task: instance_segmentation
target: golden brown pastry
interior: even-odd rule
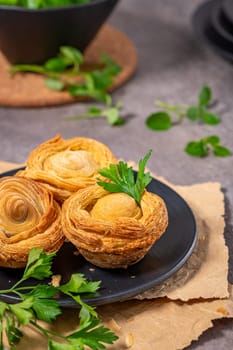
[[[64,202],[62,209],[62,225],[64,234],[78,249],[80,253],[89,261],[97,266],[105,268],[113,268],[126,267],[137,262],[144,257],[155,241],[159,239],[167,227],[168,221],[167,209],[164,202],[160,197],[145,190],[141,202],[141,207],[138,206],[133,198],[123,193],[112,193],[108,192],[98,185],[94,185],[79,191]]]
[[[59,204],[53,200],[53,195],[42,185],[32,180],[16,176],[0,177],[0,266],[18,268],[26,265],[29,252],[32,247],[42,247],[47,252],[52,252],[58,250],[64,242],[64,236],[61,229],[61,210]]]
[[[96,182],[96,177],[101,177],[98,173],[98,169],[108,166],[109,163],[115,163],[116,160],[109,148],[103,144],[93,139],[77,137],[65,140],[59,135],[54,138],[42,144],[32,151],[27,162],[26,169],[17,173],[18,175],[31,178],[45,184],[48,189],[53,193],[56,200],[61,201],[67,198],[73,193],[82,188],[92,185]]]

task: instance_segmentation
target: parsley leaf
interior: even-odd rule
[[[16,316],[19,323],[19,324],[26,325],[29,323],[31,318],[33,318],[33,312],[31,309],[31,308],[33,304],[33,297],[27,297],[21,302],[15,304],[9,305],[9,308],[12,313]]]
[[[74,274],[67,283],[57,287],[39,284],[35,285],[27,285],[26,280],[32,277],[40,280],[51,275],[52,261],[55,253],[45,254],[41,248],[34,248],[29,252],[28,262],[23,275],[21,279],[13,286],[7,290],[0,290],[0,294],[14,294],[21,299],[18,303],[10,304],[0,301],[0,350],[3,350],[3,338],[6,338],[11,350],[15,349],[15,345],[19,343],[24,334],[20,327],[30,325],[43,334],[48,340],[48,349],[53,350],[84,350],[85,345],[94,350],[104,349],[106,344],[112,344],[118,337],[107,328],[103,326],[99,325],[100,321],[97,312],[92,306],[88,305],[81,299],[80,294],[86,293],[93,294],[99,289],[100,282],[88,282],[82,274]],[[61,307],[55,297],[59,293],[64,293],[75,300],[80,306],[79,318],[80,320],[78,329],[73,333],[66,335],[60,334],[48,328],[44,328],[43,325],[38,323],[37,320],[42,320],[46,322],[51,323],[62,311]]]
[[[159,111],[161,112],[154,113],[149,116],[146,121],[146,124],[150,129],[158,131],[162,131],[170,129],[172,124],[170,115],[166,112]]]
[[[62,285],[59,289],[64,293],[94,293],[99,289],[100,283],[101,282],[88,282],[84,276],[85,275],[79,274],[72,274],[71,278],[70,279],[67,283]]]
[[[221,140],[220,139],[217,135],[211,135],[211,136],[204,138],[203,138],[198,141],[192,141],[187,144],[185,148],[186,153],[192,156],[199,157],[204,157],[206,156],[212,151],[215,156],[222,157],[227,157],[231,155],[232,154],[230,150],[220,144]]]
[[[108,191],[113,192],[121,192],[125,193],[134,198],[138,205],[140,206],[141,198],[146,187],[150,183],[152,179],[151,175],[149,173],[145,173],[145,167],[148,160],[151,155],[152,151],[150,150],[143,159],[139,161],[139,169],[135,180],[133,168],[128,166],[128,164],[122,161],[117,164],[110,164],[108,168],[103,168],[99,170],[100,175],[112,181],[110,182],[106,182],[99,179],[96,183],[101,186]]]
[[[53,287],[54,286],[42,285],[36,285],[34,288],[28,295],[33,297],[33,303],[32,308],[36,315],[39,320],[43,320],[50,323],[52,321],[61,313],[60,307],[57,301],[52,298],[58,293],[57,288]]]
[[[52,273],[51,268],[51,266],[52,260],[56,253],[48,253],[50,254],[43,253],[43,249],[41,248],[32,248],[29,254],[28,261],[24,272],[23,279],[34,278],[41,280],[47,277],[50,277]]]
[[[199,93],[198,100],[198,104],[199,106],[203,106],[208,107],[211,101],[212,97],[212,92],[209,86],[205,85],[201,88],[201,89]]]
[[[79,328],[81,329],[69,335],[67,338],[70,342],[72,344],[76,346],[85,345],[89,346],[91,349],[96,350],[101,349],[105,349],[105,347],[103,343],[109,344],[113,344],[113,343],[117,338],[109,329],[103,326],[98,326],[98,325],[100,321],[97,319],[93,319],[85,325],[86,326]],[[81,349],[85,349],[83,348],[81,347]]]

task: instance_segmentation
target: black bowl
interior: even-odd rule
[[[39,9],[34,10],[19,7],[5,6],[0,6],[0,49],[10,63],[42,63],[57,54],[60,46],[64,45],[73,46],[83,52],[88,45],[95,36],[114,8],[118,0],[96,0],[86,4],[73,5],[62,7]]]

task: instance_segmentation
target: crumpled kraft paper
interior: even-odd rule
[[[197,184],[189,186],[177,186],[169,185],[184,198],[191,208],[194,214],[197,223],[198,241],[195,249],[191,257],[177,273],[163,283],[148,291],[138,296],[139,299],[166,296],[170,299],[174,300],[179,299],[185,301],[198,298],[224,298],[229,296],[228,287],[228,250],[225,243],[224,236],[224,197],[219,183],[205,183],[203,184]]]
[[[146,300],[141,301],[135,300],[98,307],[97,311],[102,321],[118,335],[119,340],[106,348],[110,350],[123,350],[127,349],[136,350],[172,350],[185,349],[192,341],[197,340],[204,331],[213,326],[212,321],[217,319],[233,317],[233,303],[231,299],[221,299],[206,301],[185,302],[171,301],[165,298],[160,299]],[[46,339],[28,327],[25,331],[26,334],[17,348],[17,350],[47,350],[47,344]],[[78,310],[68,310],[63,311],[62,315],[53,325],[53,330],[64,333],[70,333],[76,329],[78,325]]]
[[[185,349],[193,340],[197,340],[204,331],[212,326],[212,320],[228,317],[233,317],[233,305],[232,296],[228,297],[227,271],[228,267],[228,254],[223,235],[224,225],[224,205],[223,196],[218,183],[208,183],[189,186],[175,186],[168,184],[187,201],[194,213],[198,226],[199,241],[195,252],[182,269],[170,279],[154,289],[161,288],[157,290],[152,290],[145,296],[154,299],[148,300],[135,300],[98,307],[98,312],[104,323],[111,327],[111,319],[115,320],[121,329],[116,332],[120,338],[113,346],[109,346],[109,349],[122,350],[130,347],[133,350],[151,350],[155,349],[166,350]],[[71,332],[78,324],[78,310],[64,310],[63,315],[51,326],[56,330],[64,332]],[[22,350],[42,350],[47,348],[46,340],[35,332],[27,328],[26,335],[17,349]],[[164,298],[157,298],[163,294],[172,299]],[[208,298],[208,300],[200,299],[196,298]]]

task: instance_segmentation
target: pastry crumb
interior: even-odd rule
[[[134,344],[134,337],[132,333],[128,333],[125,338],[125,343],[127,348],[131,348]]]
[[[111,319],[108,323],[107,325],[109,329],[110,328],[113,332],[119,332],[121,328],[121,326],[113,319]]]
[[[79,254],[79,251],[77,249],[76,251],[72,253],[76,256],[80,255]]]
[[[60,286],[61,278],[62,277],[59,273],[58,275],[54,275],[52,276],[50,284],[54,287],[58,287]]]
[[[95,268],[89,268],[90,273],[91,272],[94,272],[95,270]]]

